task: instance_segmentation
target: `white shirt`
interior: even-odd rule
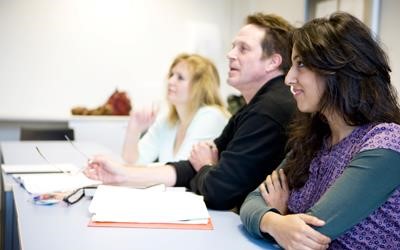
[[[228,118],[224,112],[217,108],[212,106],[204,106],[199,109],[194,116],[188,128],[187,128],[185,137],[175,156],[173,152],[177,131],[177,125],[172,126],[168,123],[166,115],[159,117],[140,140],[138,146],[139,155],[138,164],[147,164],[153,162],[158,158],[158,162],[163,163],[172,161],[187,160],[190,154],[193,145],[201,141],[212,140],[220,135],[228,120]]]

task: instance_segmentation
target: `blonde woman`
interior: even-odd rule
[[[168,113],[163,115],[158,115],[156,109],[134,111],[131,115],[125,139],[123,154],[123,159],[130,164],[136,163],[141,164],[146,164],[156,161],[163,163],[170,161],[176,161],[188,159],[191,150],[193,145],[200,141],[211,140],[220,135],[227,122],[229,116],[223,105],[219,89],[220,84],[218,72],[214,64],[208,59],[202,56],[195,54],[180,54],[174,60],[169,69],[167,84],[167,98],[169,109]],[[148,130],[141,139],[139,135]]]

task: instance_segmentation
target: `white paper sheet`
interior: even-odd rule
[[[89,179],[85,175],[81,173],[75,174],[67,174],[61,173],[63,174],[13,174],[14,179],[18,182],[30,193],[35,194],[39,194],[55,192],[59,192],[72,191],[79,188],[89,186],[98,185],[102,182]]]
[[[94,214],[91,220],[101,222],[126,222],[149,223],[180,223],[184,224],[188,223],[203,224],[207,224],[209,216],[208,211],[204,202],[203,197],[189,192],[161,191],[155,191],[114,186],[108,186],[103,185],[99,186],[89,207],[89,212]]]
[[[4,172],[7,173],[31,173],[50,172],[59,172],[63,171],[68,172],[75,172],[81,169],[77,166],[73,164],[65,163],[58,163],[53,165],[47,164],[2,164],[1,166]]]

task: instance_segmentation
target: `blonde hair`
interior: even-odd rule
[[[189,117],[192,118],[199,108],[203,106],[215,106],[225,113],[228,113],[224,107],[219,88],[220,82],[218,72],[214,64],[208,59],[197,54],[179,54],[174,60],[169,69],[168,78],[172,75],[172,70],[178,63],[182,62],[186,63],[191,77],[190,82],[190,101],[188,104]],[[171,125],[174,125],[180,120],[175,106],[168,102],[169,108],[168,120]]]

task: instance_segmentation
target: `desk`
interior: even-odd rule
[[[15,206],[18,232],[19,244],[23,250],[38,249],[137,249],[143,250],[148,249],[245,249],[276,249],[275,246],[263,240],[254,239],[249,236],[241,224],[239,216],[231,212],[214,211],[210,210],[210,214],[214,225],[214,230],[183,230],[161,229],[117,228],[95,228],[86,226],[89,220],[88,208],[90,200],[83,200],[76,204],[69,207],[62,204],[54,206],[38,206],[31,203],[29,194],[10,179],[9,176],[5,176],[7,182],[11,185]],[[82,160],[78,154],[71,155],[71,149],[67,149],[66,143],[13,142],[1,144],[5,163],[33,163],[39,161],[30,152],[35,145],[39,145],[47,155],[59,156],[59,161],[68,160],[76,164]],[[89,154],[93,154],[98,147],[94,144],[79,144],[80,148]]]
[[[35,145],[39,147],[42,153],[46,155],[50,162],[57,163],[72,163],[81,166],[86,163],[86,159],[81,156],[68,142],[46,142],[40,141],[18,142],[13,141],[11,142],[4,142],[0,143],[2,158],[5,164],[30,164],[34,163],[39,164],[46,164],[46,162],[40,157],[35,148]],[[16,218],[12,188],[15,183],[11,177],[2,173],[1,193],[2,229],[1,243],[5,250],[10,250],[19,249],[19,243],[17,229]],[[111,155],[118,158],[120,158],[108,149],[100,145],[88,142],[76,142],[76,145],[89,155],[92,155],[100,153]]]

